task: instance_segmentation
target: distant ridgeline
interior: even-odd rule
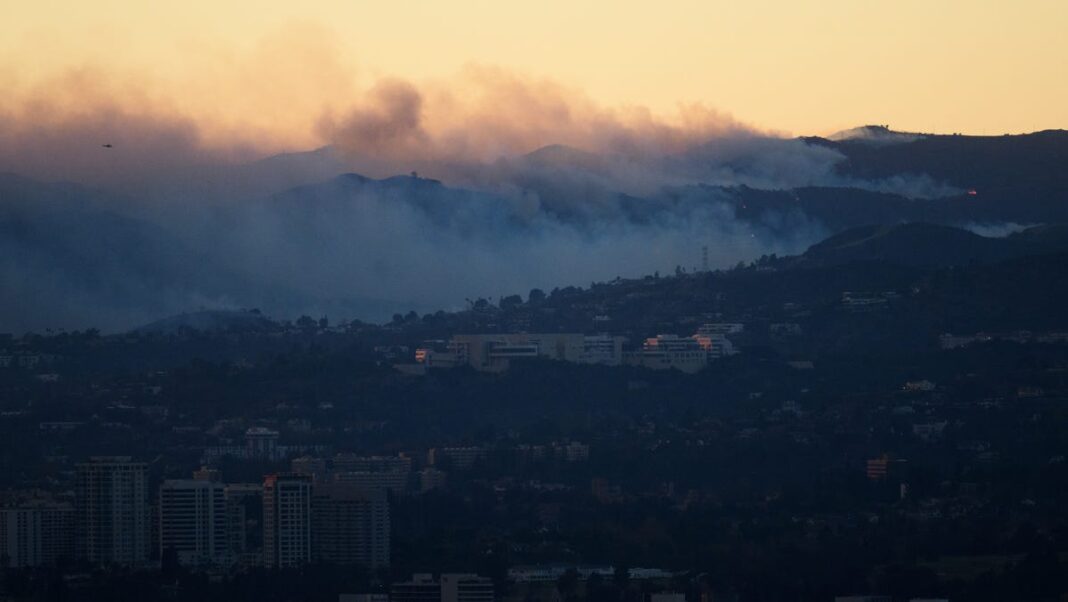
[[[11,174],[0,174],[0,253],[12,260],[3,267],[7,295],[0,300],[0,329],[13,331],[95,327],[111,333],[199,307],[258,307],[273,315],[321,314],[381,322],[397,311],[455,307],[488,282],[506,289],[544,285],[528,281],[538,266],[553,262],[559,286],[698,264],[704,246],[711,245],[713,267],[751,261],[762,253],[796,253],[821,238],[832,237],[801,257],[808,265],[883,259],[912,266],[956,265],[1000,260],[1061,250],[1068,213],[1068,131],[1046,131],[1014,136],[960,136],[895,132],[883,126],[866,126],[825,138],[730,140],[700,145],[680,155],[643,160],[551,146],[486,167],[486,181],[455,173],[458,184],[411,175],[375,179],[352,173],[336,175],[345,163],[330,149],[283,155],[216,174],[216,191],[245,191],[246,200],[177,211],[136,206],[131,200],[70,183],[46,183]],[[255,316],[193,315],[152,325],[151,329],[214,329],[211,320],[223,320],[222,328],[256,329],[264,325]],[[966,227],[976,232],[1011,232],[1032,225],[1048,225],[995,241],[935,227]],[[904,231],[890,227],[923,222]]]

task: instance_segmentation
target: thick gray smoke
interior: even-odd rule
[[[710,248],[714,267],[723,267],[767,253],[796,253],[826,233],[820,225],[796,215],[777,216],[774,224],[744,223],[734,218],[734,210],[714,193],[684,195],[671,201],[610,193],[610,180],[588,183],[581,172],[538,172],[537,192],[524,193],[521,184],[493,185],[509,193],[454,189],[424,177],[404,176],[378,181],[351,175],[300,187],[280,194],[228,203],[160,203],[147,207],[73,186],[42,185],[8,176],[0,184],[4,291],[0,312],[0,331],[97,326],[109,330],[128,328],[165,315],[201,308],[257,307],[278,316],[316,315],[381,320],[398,311],[460,308],[465,298],[488,297],[628,277],[698,266],[703,245]]]
[[[451,190],[434,181],[404,175],[381,183],[350,176],[275,197],[269,202],[230,209],[219,230],[218,244],[233,261],[235,270],[256,272],[256,280],[277,288],[290,287],[319,300],[345,301],[421,311],[461,307],[463,298],[528,292],[532,287],[547,288],[666,272],[681,264],[689,269],[699,263],[701,245],[709,246],[717,268],[769,252],[797,252],[822,234],[818,226],[799,219],[788,235],[757,225],[742,225],[727,205],[705,198],[631,219],[620,205],[611,218],[603,206],[596,217],[560,215],[515,199],[483,193]]]
[[[954,191],[921,175],[866,182],[843,177],[836,168],[844,157],[831,148],[762,133],[700,106],[682,107],[680,119],[668,125],[641,110],[609,111],[547,82],[532,81],[490,68],[465,73],[465,99],[454,98],[450,88],[384,79],[342,112],[326,112],[316,121],[320,138],[331,144],[314,152],[281,154],[253,161],[256,135],[221,146],[206,144],[195,121],[157,108],[132,109],[102,94],[82,111],[47,104],[0,113],[0,170],[34,177],[0,176],[0,332],[53,327],[123,329],[174,313],[202,308],[258,307],[283,318],[306,314],[380,320],[398,311],[461,308],[465,298],[487,297],[643,275],[699,265],[702,246],[710,248],[712,267],[724,267],[768,253],[796,253],[830,232],[798,210],[777,210],[738,220],[731,189],[787,190],[807,186],[853,187],[928,199]],[[338,175],[349,171],[380,177],[419,173],[380,180]],[[87,186],[40,183],[71,180]]]

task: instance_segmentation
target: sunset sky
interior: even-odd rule
[[[330,110],[340,110],[383,78],[398,78],[423,89],[448,90],[453,105],[465,95],[465,75],[472,69],[492,69],[580,99],[582,104],[624,110],[642,107],[671,120],[680,103],[714,109],[755,128],[792,135],[823,134],[865,123],[884,123],[901,130],[997,134],[1068,126],[1068,1],[991,2],[986,0],[865,2],[847,1],[538,1],[290,1],[228,2],[193,0],[178,2],[4,0],[0,8],[0,85],[8,91],[0,108],[32,121],[40,101],[74,112],[107,100],[131,111],[172,112],[199,123],[212,135],[230,135],[249,128],[262,130],[278,147],[316,145],[315,127]]]

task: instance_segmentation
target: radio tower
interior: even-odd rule
[[[702,246],[702,269],[705,273],[709,271],[708,250],[708,246]]]

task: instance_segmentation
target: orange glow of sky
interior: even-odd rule
[[[382,78],[399,78],[464,98],[463,73],[472,66],[502,69],[568,91],[589,105],[624,110],[647,106],[655,115],[674,115],[678,107],[700,103],[760,129],[799,135],[824,134],[866,123],[888,124],[899,130],[996,134],[1068,127],[1068,1],[931,0],[798,2],[794,0],[715,1],[543,0],[538,2],[411,0],[303,0],[140,2],[134,0],[0,2],[0,88],[10,91],[0,106],[33,120],[31,106],[44,101],[70,108],[118,96],[126,110],[173,111],[211,125],[211,136],[242,136],[253,129],[279,147],[317,144],[316,125],[325,113],[341,111]]]

